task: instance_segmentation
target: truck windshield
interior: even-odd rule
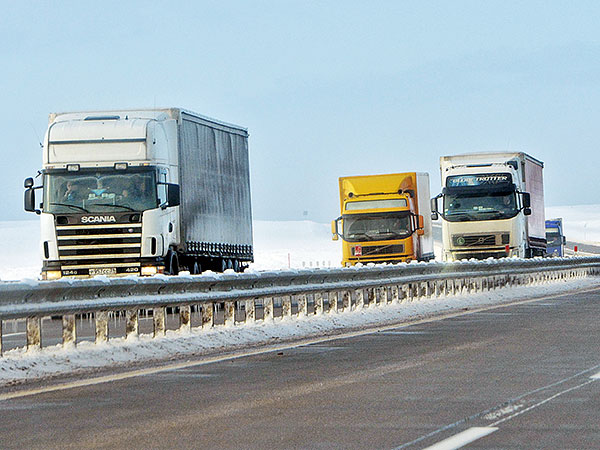
[[[558,247],[562,245],[562,241],[561,236],[558,232],[554,231],[550,232],[546,232],[546,236],[547,244],[548,247]]]
[[[451,222],[477,221],[488,220],[507,219],[516,216],[519,211],[517,207],[515,192],[483,192],[479,191],[471,193],[466,192],[456,193],[447,193],[444,197],[444,218]]]
[[[155,170],[144,169],[136,171],[119,171],[115,170],[66,172],[48,173],[44,175],[44,212],[65,214],[78,212],[85,213],[136,211],[142,211],[158,207]]]
[[[401,214],[396,213],[390,214],[367,214],[347,215],[343,216],[343,239],[350,242],[373,241],[401,239],[411,236],[411,225],[410,216],[408,212]]]

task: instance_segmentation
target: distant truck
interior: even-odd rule
[[[564,256],[564,251],[566,243],[566,239],[563,228],[562,218],[558,218],[554,219],[549,219],[545,221],[545,228],[547,244],[547,248],[546,251],[548,256]]]
[[[43,148],[42,185],[35,187],[32,177],[25,180],[25,210],[40,213],[43,261],[42,278],[83,277],[98,275],[114,276],[135,274],[148,275],[159,273],[176,274],[183,268],[194,274],[206,269],[221,272],[228,268],[241,272],[253,258],[252,228],[248,152],[248,133],[246,129],[178,108],[129,110],[51,114]],[[38,188],[43,190],[43,199],[37,210],[35,192]]]
[[[513,256],[525,258],[546,255],[543,179],[543,163],[527,154],[519,152],[478,153],[440,157],[442,193],[432,200],[433,220],[442,215],[443,260],[449,261],[473,258],[478,259],[509,257]],[[438,203],[441,198],[441,210]]]
[[[431,217],[429,198],[430,194],[428,173],[410,173],[343,177],[339,178],[341,216],[332,222],[333,241],[341,237],[343,242],[343,266],[350,266],[360,263],[405,262],[413,260],[426,261],[434,259]]]

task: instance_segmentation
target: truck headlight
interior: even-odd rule
[[[158,270],[156,266],[145,266],[141,268],[141,276],[150,276],[154,275],[158,273]]]
[[[60,279],[62,276],[62,272],[59,270],[49,270],[47,271],[43,271],[41,275],[42,280],[53,280]]]

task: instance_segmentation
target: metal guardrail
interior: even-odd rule
[[[179,312],[179,329],[191,330],[190,314],[193,309],[201,310],[200,328],[209,328],[217,325],[215,312],[223,305],[221,325],[231,326],[260,320],[271,321],[278,317],[306,316],[345,311],[376,305],[409,301],[423,297],[443,297],[465,292],[479,292],[508,286],[533,284],[600,274],[600,257],[577,257],[579,258],[513,259],[443,263],[439,262],[345,268],[235,274],[167,277],[61,280],[30,284],[21,282],[0,284],[0,355],[2,351],[2,321],[26,318],[27,348],[41,348],[41,317],[62,316],[63,345],[76,345],[76,315],[92,315],[95,323],[95,342],[108,341],[109,314],[124,313],[125,321],[124,336],[137,335],[139,311],[151,311],[153,319],[153,336],[165,335],[168,306]]]

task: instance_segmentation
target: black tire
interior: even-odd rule
[[[227,263],[225,259],[220,259],[218,265],[220,266],[218,272],[223,273],[227,268]]]
[[[233,260],[233,268],[234,272],[239,273],[240,271],[240,265],[238,260],[236,259],[237,260]]]
[[[168,275],[178,275],[179,271],[179,262],[177,253],[175,251],[169,250],[166,260],[167,264],[166,265],[166,270]]]

